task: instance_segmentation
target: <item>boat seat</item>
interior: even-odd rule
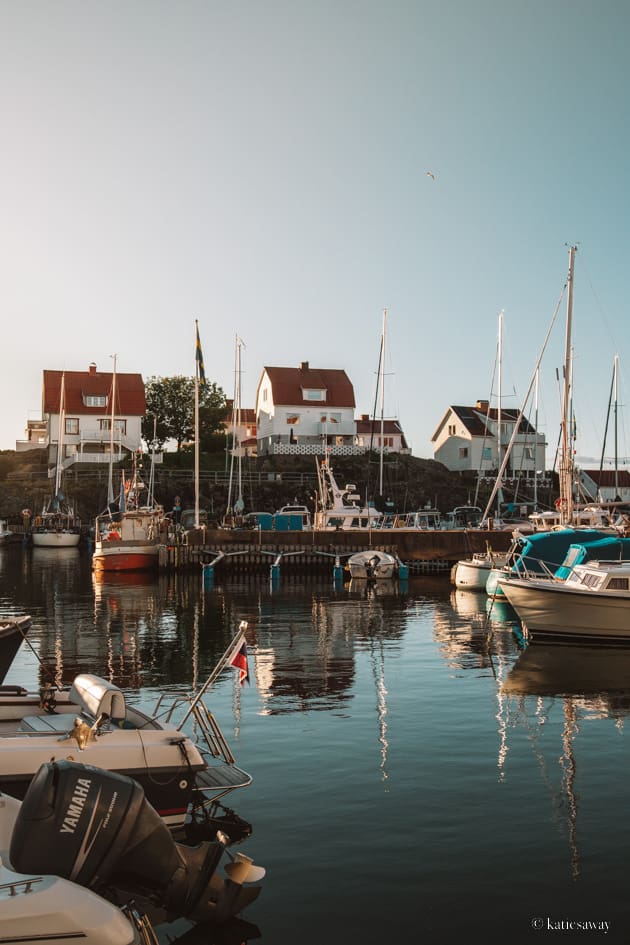
[[[89,674],[82,674],[76,677],[70,689],[69,696],[70,701],[78,707],[83,715],[93,720],[95,720],[105,713],[114,723],[124,720],[126,715],[126,708],[124,694],[117,686],[99,677]]]
[[[18,727],[18,731],[23,733],[48,734],[63,734],[69,732],[74,726],[76,715],[71,713],[57,714],[33,715],[26,716],[22,719]]]

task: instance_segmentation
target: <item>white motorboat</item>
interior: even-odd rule
[[[53,941],[62,945],[75,945],[78,938],[86,945],[153,945],[153,940],[147,936],[150,927],[148,919],[133,910],[118,906],[79,884],[52,873],[58,866],[52,861],[49,872],[27,869],[18,872],[12,865],[9,854],[14,829],[21,810],[21,801],[0,794],[0,900],[2,939],[7,942],[36,943]]]
[[[337,484],[328,457],[317,464],[319,493],[317,507],[314,518],[314,530],[352,530],[376,527],[382,518],[382,513],[372,506],[362,504],[354,484],[347,484],[343,489]]]
[[[243,854],[230,854],[223,836],[192,846],[176,843],[136,782],[129,778],[75,762],[59,761],[43,763],[22,802],[0,795],[0,879],[1,941],[8,943],[56,943],[71,945],[79,939],[89,945],[157,945],[150,915],[152,907],[195,922],[223,924],[257,898],[265,871]],[[140,914],[131,903],[139,897],[148,904],[145,912]],[[223,864],[225,879],[218,871]]]
[[[349,555],[347,566],[352,580],[360,579],[367,580],[375,580],[390,579],[394,577],[397,569],[397,559],[389,553],[378,549],[369,549]]]
[[[201,691],[195,695],[188,693],[173,694],[170,705],[161,697],[152,716],[129,704],[122,690],[106,680],[87,674],[77,676],[70,688],[43,687],[39,692],[30,692],[18,686],[0,686],[0,791],[22,799],[40,764],[51,759],[80,758],[85,763],[133,777],[144,789],[148,799],[172,831],[186,831],[188,836],[204,836],[215,830],[219,801],[230,792],[251,783],[251,776],[236,766],[234,757],[216,719],[208,709],[202,697],[218,674],[244,643],[243,625]],[[235,816],[233,826],[224,828],[231,834],[232,829],[242,836],[249,826]],[[198,738],[195,742],[182,730],[189,719],[194,720]]]
[[[458,589],[471,590],[485,590],[491,569],[505,566],[508,560],[509,552],[496,552],[489,548],[486,552],[474,553],[471,559],[463,559],[457,562],[452,571],[452,581]]]
[[[499,578],[499,585],[508,601],[517,613],[527,635],[534,639],[541,637],[581,638],[599,641],[630,641],[630,561],[603,561],[593,560],[574,566],[564,579],[513,576]]]
[[[516,531],[512,545],[507,554],[506,562],[501,566],[493,566],[488,575],[485,588],[488,595],[495,598],[503,596],[503,590],[499,582],[499,578],[508,577],[514,574],[522,576],[550,576],[562,565],[571,546],[575,543],[586,545],[610,536],[605,532],[595,529],[565,527],[555,530],[543,531],[530,535],[523,535]]]

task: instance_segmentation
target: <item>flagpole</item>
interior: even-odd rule
[[[195,381],[194,388],[194,412],[195,434],[194,471],[194,482],[195,498],[194,511],[195,515],[194,520],[195,528],[199,528],[199,426],[199,350],[198,348],[199,342],[198,321],[195,319],[196,335]]]
[[[177,727],[177,730],[181,730],[203,696],[207,692],[225,666],[238,650],[245,638],[245,635],[248,625],[247,621],[242,620],[239,625],[239,630],[218,662],[214,669],[197,695],[191,703],[188,710],[180,723]]]

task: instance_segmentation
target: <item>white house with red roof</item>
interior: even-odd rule
[[[258,455],[311,453],[317,454],[328,448],[330,453],[338,455],[360,453],[365,451],[356,444],[355,399],[353,386],[344,370],[311,368],[305,360],[297,368],[281,367],[264,367],[258,385],[256,397],[256,416]]]
[[[353,385],[344,370],[311,368],[308,362],[302,362],[297,368],[264,367],[257,389],[255,414],[258,455],[285,454],[322,454],[326,450],[333,455],[359,455],[371,449],[386,452],[410,452],[399,421],[390,419],[372,421],[366,413],[355,419],[355,399]]]
[[[449,470],[460,472],[470,470],[492,477],[497,471],[511,440],[519,412],[513,409],[502,409],[500,416],[497,408],[491,408],[488,400],[478,400],[474,406],[451,406],[447,408],[432,438],[434,446],[434,459],[446,466]],[[505,477],[533,476],[545,472],[545,436],[537,432],[524,416],[520,422],[518,432],[514,440]]]
[[[145,387],[141,374],[115,373],[115,405],[112,404],[113,372],[99,372],[93,362],[85,372],[50,370],[43,370],[42,416],[46,431],[45,437],[40,438],[40,445],[48,448],[49,466],[57,463],[56,453],[60,435],[62,377],[64,381],[65,399],[63,437],[64,466],[69,466],[76,462],[109,463],[112,435],[112,415],[114,419],[114,462],[141,448],[141,422],[146,413]]]

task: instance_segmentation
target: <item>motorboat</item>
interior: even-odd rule
[[[319,496],[314,518],[314,529],[331,531],[364,529],[377,527],[383,514],[371,505],[363,505],[354,484],[346,484],[343,488],[338,485],[327,457],[317,465]]]
[[[32,618],[27,615],[14,617],[0,620],[0,684],[3,682],[16,655],[32,624]]]
[[[229,920],[257,898],[265,871],[243,853],[231,854],[222,835],[194,846],[176,842],[155,810],[148,803],[141,788],[133,779],[72,761],[48,761],[38,769],[23,801],[0,795],[0,863],[1,941],[19,943],[52,942],[71,945],[79,938],[87,945],[155,945],[158,941],[151,920],[152,905],[195,922],[219,925]],[[140,913],[134,903],[141,899],[148,909]]]
[[[225,831],[242,836],[249,832],[249,825],[219,804],[227,794],[252,782],[251,775],[239,768],[216,719],[202,697],[233,654],[238,653],[243,645],[245,629],[241,628],[199,693],[173,693],[168,700],[162,694],[152,716],[129,704],[122,690],[105,679],[89,674],[78,675],[70,687],[42,686],[39,691],[30,692],[19,686],[0,686],[0,791],[19,799],[23,798],[39,766],[50,759],[80,759],[85,763],[132,777],[142,786],[148,799],[171,830],[191,837],[204,836],[216,829],[217,819],[229,815]],[[184,726],[189,719],[195,723],[195,741],[185,733]]]
[[[347,566],[352,580],[360,579],[369,580],[393,579],[397,569],[397,561],[396,557],[387,552],[376,549],[369,549],[349,555]]]
[[[514,535],[514,539],[507,555],[506,562],[502,565],[492,566],[488,572],[485,587],[487,594],[492,597],[503,597],[503,591],[498,579],[514,574],[542,576],[552,574],[561,566],[571,545],[577,542],[584,545],[610,536],[598,529],[564,527],[556,530],[544,531],[529,535],[523,535],[517,530]]]
[[[485,590],[488,578],[492,569],[505,566],[508,560],[509,552],[497,552],[488,547],[486,551],[474,553],[470,559],[463,559],[458,561],[452,570],[452,581],[458,589],[471,590]]]
[[[135,462],[131,479],[122,479],[117,507],[112,508],[112,503],[96,518],[92,562],[93,570],[97,572],[119,572],[158,569],[160,545],[164,543],[168,526],[163,507],[154,501],[150,487],[145,495],[146,487],[139,474],[137,463]]]
[[[517,613],[527,636],[533,639],[551,637],[562,639],[579,638],[602,642],[630,641],[630,561],[591,560],[574,566],[565,578],[527,577],[512,576],[499,578],[499,585],[508,601]]]

